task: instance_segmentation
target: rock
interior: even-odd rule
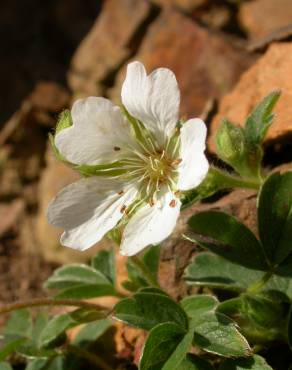
[[[10,203],[0,203],[0,237],[1,237],[13,227],[16,225],[24,211],[24,201],[21,199],[16,199]]]
[[[273,32],[281,28],[292,24],[292,4],[291,0],[253,0],[255,1],[244,2],[241,4],[239,14],[239,20],[242,26],[247,32],[249,36],[253,39],[260,38],[264,37]]]
[[[107,0],[104,4],[103,10],[89,33],[80,45],[73,58],[68,76],[69,85],[76,94],[80,96],[97,95],[103,95],[103,81],[111,75],[129,56],[131,52],[130,43],[141,25],[149,15],[151,7],[149,3],[145,1],[127,0],[115,1],[117,0]]]
[[[268,131],[265,141],[267,145],[275,140],[280,141],[284,141],[289,138],[292,132],[292,90],[291,85],[292,53],[292,43],[276,43],[271,45],[265,54],[246,72],[242,76],[240,80],[232,92],[225,96],[221,101],[218,112],[212,121],[210,129],[211,133],[209,140],[209,151],[215,152],[214,136],[216,131],[219,126],[222,119],[225,118],[242,125],[252,109],[262,98],[275,89],[281,89],[282,94],[274,110],[275,114],[274,122]]]
[[[62,86],[54,82],[47,82],[43,81],[38,83],[29,98],[28,98],[34,109],[37,109],[55,113],[56,112],[60,112],[65,107],[69,104],[70,98],[69,92]]]
[[[176,7],[181,10],[189,13],[193,11],[199,7],[204,6],[208,4],[209,0],[154,0],[155,3],[161,7],[175,6]]]
[[[148,72],[158,67],[167,67],[173,70],[177,77],[182,93],[181,115],[193,116],[200,114],[204,109],[209,99],[222,97],[235,83],[241,74],[251,64],[251,57],[244,52],[238,49],[221,37],[199,26],[195,22],[176,11],[169,8],[162,12],[158,18],[152,23],[134,59],[143,62]],[[125,65],[119,73],[115,87],[109,94],[114,100],[119,101],[122,82],[125,77]]]

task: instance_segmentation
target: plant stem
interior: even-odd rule
[[[263,277],[258,281],[253,284],[247,289],[247,293],[252,294],[258,293],[264,286],[273,275],[274,271],[272,270],[268,271],[267,271]]]
[[[260,185],[261,185],[260,181],[255,181],[247,179],[244,179],[234,175],[232,175],[227,172],[213,166],[209,169],[215,177],[216,178],[216,182],[225,186],[221,186],[223,187],[228,188],[240,188],[259,189]]]
[[[43,298],[37,298],[29,300],[18,301],[13,303],[7,304],[0,306],[0,314],[2,314],[21,309],[30,307],[51,306],[73,306],[83,308],[87,308],[99,310],[108,311],[106,307],[96,304],[84,301],[71,299],[60,299],[60,300],[52,298],[45,297]]]
[[[150,285],[154,287],[160,288],[160,286],[158,282],[151,272],[148,268],[140,258],[136,256],[132,256],[131,258],[130,256],[131,261],[139,270],[145,278]]]
[[[108,366],[106,362],[95,353],[92,353],[83,348],[72,345],[68,345],[65,350],[70,353],[72,353],[78,356],[87,360],[91,363],[98,367],[99,369],[104,370],[111,370],[113,369],[109,366]]]

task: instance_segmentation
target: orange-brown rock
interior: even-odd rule
[[[282,94],[274,110],[275,114],[275,119],[266,136],[266,143],[276,140],[285,140],[292,132],[292,80],[291,76],[292,64],[292,43],[276,43],[271,45],[265,55],[258,60],[258,62],[242,75],[241,79],[232,92],[225,96],[222,100],[220,104],[218,113],[214,118],[211,125],[211,135],[209,141],[209,148],[213,153],[215,150],[214,137],[222,119],[225,118],[242,125],[252,109],[262,98],[275,89],[281,89]]]
[[[239,20],[242,26],[247,32],[251,38],[255,39],[264,37],[277,30],[281,28],[292,24],[292,4],[291,0],[255,0],[253,1],[243,2],[240,8],[239,15]]]
[[[101,15],[97,18],[96,22],[87,36],[81,43],[74,56],[71,64],[71,68],[68,76],[69,84],[73,91],[79,96],[96,95],[101,95],[103,92],[103,80],[116,70],[131,53],[130,42],[141,24],[148,16],[151,8],[149,3],[145,1],[127,0],[105,0]]]
[[[207,4],[210,1],[208,0],[154,0],[154,2],[158,5],[162,7],[174,6],[186,12],[191,12],[195,9],[202,6]]]
[[[243,52],[237,49],[220,36],[205,29],[199,26],[192,20],[173,9],[169,8],[162,12],[158,18],[152,23],[139,49],[138,53],[133,59],[143,62],[149,72],[155,68],[160,67],[167,67],[173,70],[177,77],[182,93],[182,99],[181,111],[182,115],[192,116],[200,114],[204,109],[206,104],[209,99],[221,97],[235,84],[241,74],[250,64],[251,59]],[[123,80],[125,76],[125,67],[120,71],[115,88],[111,92],[111,96],[114,100],[119,101],[121,86]]]

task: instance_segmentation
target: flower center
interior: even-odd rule
[[[145,164],[145,169],[148,175],[149,180],[152,181],[157,182],[161,184],[167,181],[168,177],[170,176],[173,171],[172,161],[165,158],[164,152],[160,155],[158,154],[153,156],[149,156],[148,160]]]

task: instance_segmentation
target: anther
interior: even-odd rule
[[[174,199],[172,199],[169,204],[170,207],[174,208],[176,205],[176,200]]]
[[[118,192],[118,195],[120,195],[124,194],[124,190],[122,190]]]
[[[120,210],[121,213],[126,213],[126,205],[123,205]]]
[[[155,203],[154,202],[153,198],[150,198],[149,200],[149,204],[152,208],[153,207]]]
[[[173,161],[172,160],[172,165],[175,166],[179,165],[182,161],[182,159],[180,158],[178,159],[177,159]]]
[[[122,149],[121,148],[117,146],[114,146],[113,150],[114,148],[114,151],[118,151]]]

